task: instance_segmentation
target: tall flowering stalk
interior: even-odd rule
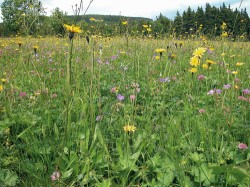
[[[68,135],[70,132],[70,111],[69,111],[70,106],[70,102],[72,94],[71,86],[72,84],[72,64],[73,40],[76,33],[80,33],[81,31],[80,27],[72,25],[71,26],[66,24],[64,24],[64,28],[69,32],[69,43],[70,41],[69,50],[69,54],[67,64],[67,69],[66,82],[67,82],[66,89],[67,96],[66,105],[66,121],[65,138],[66,143],[68,139]]]

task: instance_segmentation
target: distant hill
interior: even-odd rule
[[[94,18],[99,20],[103,20],[105,23],[110,24],[114,23],[118,23],[122,21],[128,20],[130,22],[149,22],[153,21],[153,20],[149,18],[139,17],[130,17],[115,15],[104,15],[88,14],[90,15],[78,16],[72,15],[68,15],[67,18],[72,19],[78,22],[78,21],[85,20],[86,22],[90,22],[90,18]]]

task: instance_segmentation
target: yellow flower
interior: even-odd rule
[[[238,62],[237,61],[236,66],[241,66],[245,63]]]
[[[123,21],[122,23],[123,25],[127,25],[129,23],[127,21]]]
[[[225,30],[227,26],[225,22],[223,22],[223,24],[221,26],[222,29]]]
[[[190,68],[188,71],[192,73],[196,73],[197,72],[197,68]]]
[[[34,49],[38,49],[39,47],[35,45],[36,46],[33,46]]]
[[[88,20],[92,21],[96,21],[96,19],[92,17]]]
[[[4,83],[8,82],[7,81],[7,80],[3,78],[0,80]]]
[[[146,25],[142,25],[144,29],[145,28],[148,28],[148,25],[144,24]]]
[[[228,33],[226,32],[224,32],[220,35],[223,37],[228,37]]]
[[[149,32],[151,32],[153,30],[150,28],[145,29]]]
[[[3,89],[3,86],[1,84],[0,87],[0,93]]]
[[[211,60],[206,60],[206,62],[207,62],[209,66],[213,64],[215,64],[217,63]]]
[[[63,27],[64,25],[65,29],[71,33],[80,33],[81,31],[80,27],[73,25],[69,26],[71,25],[64,24]]]
[[[191,58],[190,61],[190,65],[193,66],[197,67],[200,63],[199,58],[195,56]]]
[[[226,54],[224,52],[220,55],[222,56],[225,56]]]
[[[238,73],[238,71],[232,71],[232,74],[237,75]]]
[[[159,48],[154,51],[157,53],[161,53],[166,52],[166,49],[160,48]]]
[[[206,48],[200,47],[198,48],[193,52],[193,56],[200,57],[202,57],[203,53],[204,54],[206,50]]]
[[[125,125],[123,128],[125,132],[135,132],[136,128],[134,125]]]
[[[155,56],[155,60],[159,60],[160,58],[160,56]]]
[[[204,69],[208,69],[208,65],[207,64],[203,64],[202,67]]]

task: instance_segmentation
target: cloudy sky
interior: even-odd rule
[[[224,2],[227,6],[230,4],[232,8],[239,8],[241,0],[93,0],[93,1],[87,13],[88,14],[95,14],[116,15],[133,16],[146,17],[154,19],[158,16],[160,12],[164,15],[169,18],[173,18],[175,15],[177,10],[180,12],[187,9],[188,6],[195,10],[199,5],[204,7],[206,3],[210,3],[210,5],[219,6]],[[72,6],[75,6],[75,3],[79,5],[81,0],[41,0],[44,8],[46,8],[47,15],[50,15],[51,11],[57,7],[69,14],[73,14]],[[246,8],[250,16],[250,0],[243,0],[242,5],[241,3],[241,8]],[[88,5],[91,0],[83,0],[84,10]],[[0,0],[1,5],[4,0]]]

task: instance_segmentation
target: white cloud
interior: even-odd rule
[[[176,13],[177,10],[181,12],[187,9],[188,6],[195,10],[199,5],[204,7],[206,3],[208,3],[213,6],[214,5],[221,5],[225,1],[226,5],[231,4],[233,8],[239,7],[240,0],[236,4],[237,0],[93,0],[93,2],[88,10],[87,14],[97,14],[114,15],[135,16],[154,18],[162,12],[165,16],[169,17]],[[50,15],[52,10],[57,7],[71,15],[73,14],[72,5],[79,4],[81,0],[41,0],[42,4],[46,9],[47,15]],[[243,0],[241,8],[247,8],[249,15],[250,13],[250,0]],[[83,0],[84,10],[85,10],[91,0]],[[0,3],[4,1],[0,0]]]

